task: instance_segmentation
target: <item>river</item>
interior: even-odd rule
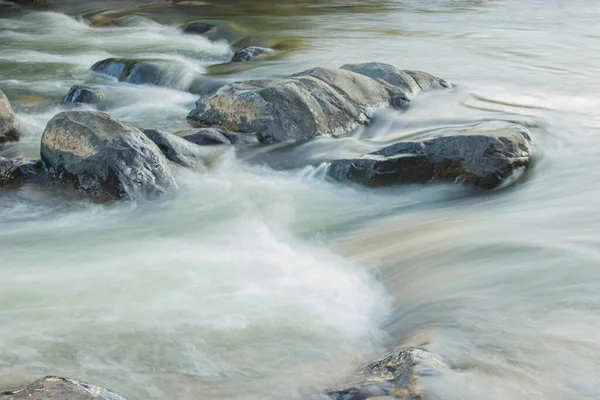
[[[596,0],[402,0],[307,2],[302,3],[225,1],[135,7],[143,2],[61,1],[47,10],[31,11],[0,4],[0,87],[12,102],[24,132],[21,141],[1,148],[2,156],[39,156],[39,141],[47,120],[65,108],[59,102],[73,84],[89,84],[106,93],[108,109],[116,118],[142,127],[181,130],[197,96],[181,90],[186,82],[232,57],[230,44],[184,34],[177,26],[196,19],[225,19],[271,37],[289,39],[296,44],[285,56],[219,77],[229,80],[282,76],[316,66],[337,67],[345,63],[381,61],[403,68],[427,71],[458,85],[455,90],[421,95],[406,112],[379,111],[370,124],[341,139],[320,139],[294,146],[274,146],[249,155],[227,151],[209,173],[179,171],[179,190],[166,198],[141,203],[96,204],[28,186],[0,193],[0,389],[14,388],[49,374],[78,378],[109,388],[129,399],[305,399],[343,383],[361,366],[401,343],[425,345],[453,368],[423,379],[424,391],[433,399],[600,399],[600,213],[595,212],[600,196],[600,170],[594,166],[600,150],[600,6]],[[417,138],[433,128],[458,126],[489,119],[517,121],[530,127],[535,141],[535,163],[516,185],[484,193],[452,184],[412,185],[372,190],[323,180],[318,164],[330,158],[365,152],[404,138]],[[106,57],[151,58],[178,63],[180,71],[169,87],[128,85],[89,72],[90,65]],[[92,25],[118,8],[146,18],[116,25]]]

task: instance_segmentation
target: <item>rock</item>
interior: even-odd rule
[[[178,136],[187,141],[201,146],[220,145],[228,145],[232,144],[232,140],[219,130],[212,128],[203,128],[199,129],[190,129],[174,133]]]
[[[201,20],[197,21],[193,21],[182,27],[183,32],[187,34],[193,34],[202,36],[212,41],[224,40],[230,43],[241,37],[244,33],[242,29],[231,23],[226,21],[216,20]]]
[[[73,183],[79,188],[100,200],[110,200],[127,197],[135,199],[156,196],[167,192],[176,185],[171,167],[157,146],[137,128],[113,119],[106,114],[98,112],[66,111],[55,116],[47,125],[41,139],[41,158],[51,173],[60,180]]]
[[[83,86],[76,85],[70,88],[68,93],[63,100],[63,104],[69,104],[74,105],[85,104],[98,105],[101,101],[100,97],[91,89]]]
[[[164,73],[161,67],[158,63],[150,60],[133,60],[113,58],[109,58],[95,63],[91,68],[92,71],[117,78],[121,82],[125,82],[133,84],[138,84],[159,85],[165,78]]]
[[[210,154],[198,146],[173,134],[168,133],[152,129],[145,129],[141,131],[160,148],[166,158],[185,167],[196,169],[203,168],[208,162]]]
[[[22,389],[0,393],[0,400],[90,400],[94,399],[107,400],[125,400],[124,398],[106,389],[79,381],[71,379],[51,376],[47,376],[30,384],[30,385]]]
[[[343,389],[328,391],[329,397],[334,400],[363,400],[387,397],[395,399],[410,400],[422,400],[426,398],[420,387],[421,377],[432,375],[450,367],[439,357],[421,348],[410,348],[402,350],[394,351],[382,359],[367,366],[362,373],[359,383]]]
[[[194,80],[191,84],[188,91],[191,93],[196,94],[203,97],[209,97],[216,93],[219,89],[227,84],[226,81],[207,78],[203,77]]]
[[[262,55],[266,55],[275,53],[276,52],[272,49],[262,47],[252,46],[236,51],[230,62],[243,62],[252,61],[258,58]]]
[[[18,141],[20,137],[19,126],[16,116],[8,99],[0,89],[0,144],[10,141]]]
[[[352,181],[371,187],[403,183],[423,183],[433,181],[451,181],[468,184],[488,189],[496,187],[507,181],[517,173],[526,169],[531,161],[532,141],[528,130],[520,125],[504,122],[478,124],[454,132],[449,136],[443,136],[423,141],[400,142],[356,159],[340,160],[333,161],[328,170],[328,175],[339,181]]]
[[[24,179],[35,177],[43,171],[43,163],[39,160],[24,158],[19,158],[11,159],[3,157],[0,157],[0,187],[7,186],[7,185],[21,183]]]
[[[417,84],[407,71],[401,71],[396,77],[399,83],[395,85],[385,80],[378,81],[365,74],[372,71],[365,66],[361,68],[366,73],[357,73],[349,70],[350,66],[345,66],[344,69],[315,68],[284,79],[272,79],[237,82],[224,86],[213,95],[199,99],[194,110],[189,113],[188,120],[192,125],[199,127],[217,127],[221,130],[256,136],[261,143],[274,143],[289,140],[300,140],[325,135],[338,136],[368,121],[374,108],[398,105],[397,97],[402,95],[402,108],[408,104],[412,92],[403,88]],[[442,86],[439,82],[445,82],[439,78],[423,74],[424,79],[435,80],[438,84],[431,83],[431,87],[449,87],[449,85]],[[422,87],[430,88],[423,83]]]
[[[366,76],[375,80],[384,86],[390,94],[393,106],[397,108],[406,108],[413,96],[418,94],[423,91],[449,88],[453,86],[444,80],[421,71],[400,70],[391,65],[377,62],[372,63],[354,64],[347,64],[340,68],[347,70]]]

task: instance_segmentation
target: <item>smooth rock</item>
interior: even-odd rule
[[[301,140],[324,135],[337,136],[347,132],[359,125],[368,121],[374,109],[397,105],[396,97],[403,93],[400,85],[394,85],[384,80],[384,84],[364,74],[350,71],[346,65],[344,69],[334,69],[316,68],[293,75],[285,79],[272,79],[237,82],[224,86],[211,96],[199,98],[194,109],[188,116],[188,121],[193,125],[199,127],[216,127],[226,131],[256,136],[261,143],[274,143],[289,140]],[[398,80],[404,79],[409,80],[405,85],[416,84],[410,74],[404,73],[397,76]],[[410,101],[409,95],[413,93],[407,91],[403,96],[402,108]],[[433,80],[443,82],[441,79],[428,75]],[[437,88],[437,84],[429,85]]]
[[[151,129],[143,129],[142,132],[157,145],[164,155],[168,159],[187,168],[198,169],[205,167],[210,158],[210,153],[205,151],[197,145],[191,142],[172,134],[157,130]]]
[[[101,201],[123,198],[135,199],[153,197],[167,192],[176,186],[171,166],[156,145],[135,127],[118,121],[103,112],[67,111],[57,115],[48,123],[42,137],[41,146],[41,158],[50,172],[60,180],[73,183],[79,188]]]
[[[182,27],[183,32],[187,34],[191,34],[203,36],[212,41],[224,40],[230,42],[230,43],[238,39],[244,34],[243,30],[230,22],[219,20],[200,20],[191,22]]]
[[[76,85],[70,88],[68,93],[63,99],[63,104],[79,105],[82,104],[98,105],[101,101],[100,97],[90,88],[82,86]]]
[[[94,399],[107,400],[125,400],[124,398],[104,388],[92,385],[72,379],[50,376],[48,376],[34,382],[22,389],[0,393],[0,400],[90,400]]]
[[[529,131],[524,127],[516,124],[504,122],[489,122],[447,132],[442,136],[427,140],[400,142],[359,158],[333,161],[328,170],[329,176],[339,181],[351,181],[372,187],[403,183],[423,183],[433,181],[452,181],[490,189],[511,181],[511,178],[528,167],[531,161],[532,141]]]
[[[347,70],[366,76],[375,80],[384,86],[390,94],[393,106],[397,108],[407,108],[411,98],[423,91],[451,88],[451,84],[442,79],[424,72],[407,70],[400,70],[392,65],[375,62],[370,63],[354,64],[346,64],[340,68]]]
[[[179,137],[187,141],[201,146],[222,145],[229,145],[233,143],[224,133],[217,129],[211,128],[202,128],[198,129],[188,129],[174,133]]]
[[[0,157],[0,187],[21,183],[24,179],[35,177],[43,171],[43,163],[39,160],[24,158],[19,158],[11,159],[3,157]]]
[[[382,359],[369,365],[361,372],[359,382],[342,389],[328,391],[329,397],[334,400],[363,400],[388,397],[405,400],[424,400],[426,397],[420,386],[423,377],[436,374],[450,367],[438,356],[420,348],[409,348],[402,350],[394,351]]]
[[[121,82],[125,82],[133,84],[137,84],[160,85],[165,78],[163,70],[157,62],[150,60],[134,60],[114,58],[109,58],[95,63],[91,68],[92,71],[117,78]]]
[[[275,53],[276,52],[272,49],[261,47],[251,46],[246,48],[236,51],[232,57],[231,62],[244,62],[251,61],[255,60],[261,56]]]
[[[0,89],[0,144],[10,141],[18,141],[20,137],[19,126],[15,113],[8,99],[4,93]]]

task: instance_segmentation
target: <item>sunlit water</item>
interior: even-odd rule
[[[109,387],[130,399],[195,399],[199,398],[304,399],[350,379],[355,369],[402,342],[425,344],[453,368],[425,380],[425,391],[434,399],[600,399],[600,238],[599,190],[600,74],[600,5],[595,1],[421,1],[371,2],[368,8],[312,6],[305,12],[241,13],[227,16],[254,29],[263,23],[271,30],[303,41],[302,50],[224,79],[280,76],[318,65],[335,67],[348,62],[383,61],[405,68],[425,70],[458,84],[457,90],[418,97],[407,112],[381,111],[370,125],[340,139],[322,139],[298,145],[226,152],[208,174],[179,170],[179,190],[163,200],[137,204],[97,205],[31,187],[0,193],[0,389],[15,387],[48,374],[70,376]],[[44,124],[63,108],[59,101],[73,84],[88,84],[106,93],[113,116],[137,125],[175,131],[186,126],[184,118],[198,96],[179,90],[214,64],[227,61],[233,53],[227,44],[181,34],[178,23],[205,17],[200,6],[181,11],[174,7],[139,13],[160,22],[96,28],[84,20],[55,12],[30,13],[0,8],[0,87],[13,102],[25,134],[20,143],[4,147],[1,156],[37,156]],[[372,190],[323,181],[326,160],[365,153],[403,138],[419,138],[431,130],[492,119],[517,121],[531,127],[536,144],[535,164],[516,186],[484,194],[452,185],[412,186]],[[136,57],[168,60],[180,66],[168,88],[129,85],[89,73],[89,66],[106,57]],[[98,1],[75,11],[103,10]]]

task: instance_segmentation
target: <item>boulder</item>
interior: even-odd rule
[[[496,187],[507,181],[516,174],[525,170],[531,162],[532,140],[528,130],[523,126],[506,122],[487,122],[452,131],[448,134],[427,140],[399,142],[359,158],[333,161],[328,169],[328,175],[338,181],[351,181],[372,187],[403,183],[423,183],[433,181],[451,181],[468,184],[488,189]]]
[[[230,43],[240,38],[244,33],[244,31],[235,25],[229,22],[220,20],[200,20],[191,22],[182,27],[183,32],[187,34],[191,34],[203,36],[212,41],[224,40]]]
[[[100,104],[101,100],[99,96],[90,88],[82,86],[76,85],[71,87],[71,88],[67,94],[63,99],[63,104],[68,105],[76,105],[85,104],[96,105]]]
[[[217,129],[211,128],[202,128],[198,129],[189,129],[181,131],[174,133],[179,137],[187,141],[201,146],[222,145],[229,145],[233,143],[231,139],[227,137],[224,133]]]
[[[22,389],[0,393],[0,400],[91,400],[95,399],[106,400],[125,400],[124,398],[104,388],[92,385],[72,379],[50,376],[48,376],[34,382]]]
[[[155,143],[165,156],[168,159],[184,167],[196,169],[202,168],[208,163],[210,154],[195,144],[181,138],[176,135],[153,129],[145,129],[141,131],[151,140]]]
[[[354,64],[346,64],[340,68],[363,75],[375,80],[381,84],[388,90],[394,107],[399,108],[407,108],[411,98],[423,91],[427,91],[439,89],[452,88],[451,84],[442,79],[421,71],[401,70],[391,65],[377,62]]]
[[[125,82],[133,84],[137,84],[160,85],[165,78],[164,72],[158,62],[151,60],[134,60],[114,58],[109,58],[95,63],[91,68],[92,71],[117,78],[121,82]]]
[[[135,127],[118,121],[103,112],[67,111],[57,114],[47,125],[41,139],[41,158],[51,174],[60,180],[74,183],[76,187],[88,193],[100,201],[127,198],[137,199],[156,196],[169,191],[176,185],[171,167],[159,149],[151,140]]]
[[[20,137],[19,128],[19,124],[17,120],[16,116],[8,99],[0,89],[0,144],[10,141],[18,141]]]
[[[261,56],[275,53],[276,52],[272,49],[261,47],[251,46],[246,48],[236,51],[232,57],[231,62],[244,62],[251,61],[255,60]]]
[[[432,375],[449,368],[447,364],[438,356],[420,348],[409,348],[395,351],[378,361],[369,365],[361,372],[359,382],[346,388],[328,391],[328,395],[333,400],[361,400],[389,398],[407,400],[422,400],[426,398],[420,386],[422,377]]]
[[[289,140],[302,140],[324,135],[337,136],[347,132],[369,119],[374,109],[399,105],[405,107],[410,100],[410,96],[423,89],[451,87],[446,82],[429,74],[396,70],[389,66],[391,72],[398,71],[393,77],[398,81],[394,85],[392,78],[376,80],[367,74],[378,70],[383,64],[371,63],[375,66],[369,69],[367,64],[361,64],[362,74],[350,70],[351,66],[337,69],[316,68],[296,74],[284,79],[272,79],[237,82],[224,86],[213,95],[200,98],[196,104],[196,108],[188,114],[188,121],[193,125],[199,127],[216,127],[227,131],[256,136],[260,142],[269,144]],[[409,72],[432,83],[419,85]],[[421,89],[413,91],[406,89],[412,85]],[[398,96],[402,96],[402,102],[398,101]]]
[[[8,185],[20,183],[25,179],[34,177],[43,171],[43,163],[39,160],[24,158],[19,158],[11,159],[3,157],[0,157],[0,188]]]

